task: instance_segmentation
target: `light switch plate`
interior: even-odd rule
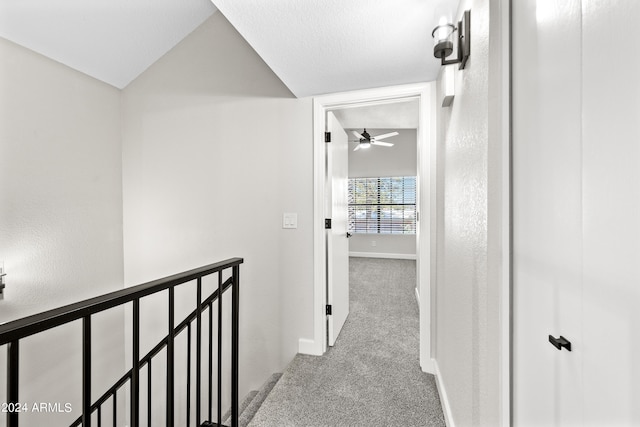
[[[283,216],[283,221],[282,228],[285,229],[297,229],[297,213],[284,213]]]

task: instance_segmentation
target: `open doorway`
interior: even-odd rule
[[[325,230],[325,202],[328,189],[325,180],[325,171],[327,159],[324,140],[327,127],[327,112],[334,111],[414,101],[417,105],[416,156],[417,172],[416,213],[418,220],[416,226],[417,248],[416,252],[417,276],[417,292],[419,296],[420,312],[420,364],[423,371],[433,373],[433,367],[431,359],[432,297],[432,248],[435,244],[435,183],[431,176],[435,169],[431,163],[435,161],[433,91],[431,83],[367,90],[323,96],[314,99],[314,227],[314,340],[301,339],[299,349],[301,353],[320,355],[326,351],[326,335],[327,331],[326,312],[327,294],[326,290],[327,276],[326,261],[327,245]]]
[[[393,103],[335,110],[334,114],[349,137],[348,154],[349,231],[353,234],[349,241],[349,256],[416,260],[417,251],[416,216],[417,141],[418,119],[418,99],[406,98]],[[381,140],[386,145],[372,145],[368,147],[358,139],[365,132],[376,141],[381,136],[390,135]]]
[[[418,330],[419,313],[415,301],[411,302],[411,294],[418,295],[415,263],[417,251],[417,206],[416,202],[418,102],[417,98],[404,98],[393,102],[352,108],[341,108],[327,111],[327,123],[331,136],[331,142],[327,144],[327,199],[332,199],[326,216],[332,219],[332,227],[327,232],[327,302],[330,309],[327,318],[327,344],[334,347],[355,297],[358,308],[354,326],[359,324],[362,316],[370,319],[388,316],[389,321],[380,324],[378,330],[386,329],[399,316],[405,318],[404,323]],[[394,314],[387,312],[392,304],[400,311]]]

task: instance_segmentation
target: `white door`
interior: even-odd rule
[[[326,218],[331,218],[331,229],[326,230],[327,244],[327,302],[331,307],[331,313],[328,317],[328,345],[333,346],[344,324],[349,313],[349,276],[348,215],[348,137],[332,112],[327,112],[327,131],[331,133],[331,142],[326,144],[327,151],[327,178],[325,187],[327,191]]]
[[[581,295],[582,241],[581,88],[580,73],[581,61],[580,0],[568,0],[559,7],[548,1],[524,0],[513,3],[514,32],[513,203],[513,271],[514,279],[513,398],[514,426],[570,426],[582,424],[582,355]],[[554,338],[564,337],[573,344],[572,351],[556,349],[549,340],[549,334]],[[557,49],[558,36],[563,40],[563,49]]]
[[[615,21],[620,40],[634,40],[638,35],[636,21],[640,14],[640,3],[635,1],[571,0],[564,2],[525,0],[513,2],[514,28],[514,146],[513,150],[514,256],[513,414],[514,426],[640,426],[640,369],[636,366],[640,356],[640,268],[640,81],[640,57],[632,56],[611,75],[611,65],[602,60],[602,50],[613,59],[627,54],[628,46],[608,43],[602,36]],[[572,344],[571,351],[555,349],[546,339],[549,334],[566,337]],[[557,48],[558,39],[563,39],[561,53]]]

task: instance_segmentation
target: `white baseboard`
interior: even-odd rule
[[[434,360],[431,358],[426,358],[426,360],[421,358],[420,361],[420,367],[422,371],[423,372],[434,375],[435,376]]]
[[[442,381],[441,374],[437,361],[438,360],[433,360],[435,371],[436,383],[440,398],[445,419],[445,423],[447,427],[455,427],[449,401],[446,390]]]
[[[301,354],[320,356],[323,354],[319,353],[316,345],[315,340],[300,338],[299,341],[299,347],[298,352]]]
[[[349,256],[352,257],[378,258],[393,259],[403,259],[416,260],[416,254],[408,254],[386,253],[360,252],[349,252]]]

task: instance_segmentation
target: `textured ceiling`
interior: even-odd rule
[[[116,87],[123,88],[203,22],[217,10],[209,0],[1,0],[0,5],[0,36]]]
[[[451,18],[460,0],[149,0],[0,0],[0,36],[119,88],[123,88],[214,13],[217,7],[297,97],[343,91],[435,80],[439,67],[438,61],[433,58],[431,32],[441,17]]]
[[[298,97],[351,90],[435,80],[440,64],[433,56],[431,32],[442,16],[452,21],[459,0],[280,0],[276,1],[254,0],[212,0],[216,6],[287,86]]]
[[[333,111],[341,126],[346,129],[359,129],[361,132],[363,128],[392,129],[418,129],[419,108],[417,99],[412,99],[386,104],[347,108]]]

